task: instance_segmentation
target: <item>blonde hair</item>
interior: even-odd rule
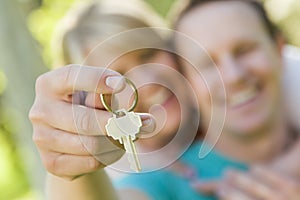
[[[100,42],[105,40],[116,34],[126,31],[139,28],[152,27],[166,28],[167,26],[165,22],[145,3],[139,0],[126,0],[126,3],[119,0],[99,0],[82,3],[73,7],[59,23],[53,42],[52,46],[56,62],[55,66],[60,66],[72,63],[81,63],[84,59],[88,47],[95,46]],[[126,38],[126,40],[116,40],[113,45],[120,49],[126,45],[140,43],[149,41],[158,43],[162,43],[165,36],[161,35],[157,32],[153,31],[149,31],[148,35],[139,35],[133,34]]]

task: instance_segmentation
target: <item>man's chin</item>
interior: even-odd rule
[[[234,126],[229,127],[225,128],[224,126],[224,131],[225,129],[228,131],[225,131],[233,137],[239,139],[246,140],[258,138],[259,138],[263,136],[268,132],[264,131],[265,130],[267,126],[265,124],[263,127],[262,123],[256,124],[252,124],[248,123],[250,124],[241,124]]]

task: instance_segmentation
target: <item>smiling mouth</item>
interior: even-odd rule
[[[252,101],[258,95],[259,91],[257,87],[253,85],[254,86],[248,87],[248,88],[238,92],[233,95],[232,95],[228,98],[229,106],[229,107],[234,108],[236,108],[246,104]]]

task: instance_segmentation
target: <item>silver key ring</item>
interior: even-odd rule
[[[135,98],[133,103],[129,109],[126,111],[130,112],[134,110],[137,104],[138,100],[138,92],[136,87],[133,82],[129,79],[125,77],[124,77],[127,84],[131,87],[134,92],[134,94]],[[110,105],[109,107],[109,105],[105,99],[106,94],[100,94],[100,98],[103,105],[106,110],[115,114],[117,115],[119,114],[115,112],[117,111],[113,111],[111,107]]]

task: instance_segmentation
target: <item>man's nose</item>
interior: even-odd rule
[[[219,63],[219,67],[221,75],[223,79],[225,85],[232,85],[241,83],[244,79],[245,75],[245,70],[243,66],[232,56],[225,56]]]

